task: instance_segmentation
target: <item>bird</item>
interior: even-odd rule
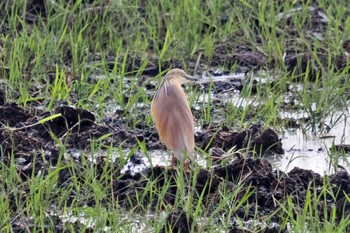
[[[195,143],[194,140],[194,119],[185,93],[181,85],[186,83],[189,81],[195,81],[198,79],[187,74],[182,69],[174,68],[167,72],[153,98],[151,104],[151,114],[160,139],[172,153],[171,168],[174,169],[175,158],[179,160],[183,165],[186,172],[189,172],[189,161],[193,155]]]

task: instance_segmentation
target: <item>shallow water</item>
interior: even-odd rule
[[[305,169],[309,169],[320,174],[332,174],[339,164],[350,171],[350,167],[348,162],[349,156],[341,157],[335,156],[328,151],[332,145],[346,144],[350,144],[350,124],[348,120],[350,116],[350,103],[348,103],[348,108],[343,111],[335,111],[323,120],[322,123],[326,129],[321,129],[317,128],[315,133],[311,133],[311,129],[295,128],[286,128],[279,131],[281,135],[282,143],[285,154],[281,156],[266,157],[274,166],[274,167],[287,172],[291,170],[295,167],[299,167]],[[248,99],[241,96],[239,92],[230,90],[221,93],[209,96],[212,99],[219,99],[224,103],[231,102],[234,106],[243,108],[248,105],[256,107],[264,103],[259,103],[258,99],[253,95]],[[281,110],[279,114],[279,119],[286,120],[291,120],[303,125],[303,120],[308,118],[308,113],[302,110],[298,111]],[[301,105],[295,92],[303,89],[301,84],[294,83],[289,85],[289,92],[285,93],[283,101],[287,104]],[[242,74],[237,74],[233,75],[226,75],[219,77],[204,77],[201,83],[213,81],[214,83],[218,81],[238,81],[246,79],[246,75]],[[274,77],[268,76],[265,72],[254,73],[253,79],[261,83],[273,82]],[[208,103],[209,99],[207,94],[202,94],[198,99],[200,103],[197,107],[202,107],[203,103]],[[311,105],[311,111],[316,111],[316,102]]]
[[[281,136],[283,148],[285,152],[285,155],[269,156],[265,158],[272,163],[274,167],[280,169],[281,171],[288,172],[295,167],[312,170],[322,175],[325,174],[331,174],[334,172],[335,164],[340,165],[347,169],[350,169],[348,162],[349,157],[332,158],[328,149],[334,144],[349,144],[350,140],[350,124],[345,120],[349,117],[344,115],[326,134],[315,135],[308,131],[304,132],[301,128],[291,128],[283,130],[283,132]],[[137,165],[128,162],[122,171],[132,168],[132,171],[136,173],[151,165],[168,166],[170,163],[170,153],[165,150],[155,150],[153,151],[149,151],[149,156],[147,157],[143,154],[140,155],[141,159],[144,163]],[[201,166],[205,166],[206,161],[205,158],[201,158],[201,155],[197,154],[197,161]],[[326,119],[326,122],[331,119]]]
[[[323,122],[330,127],[329,131],[325,133],[315,135],[310,132],[310,130],[305,132],[300,128],[294,129],[286,129],[282,137],[282,142],[285,153],[283,156],[271,158],[270,160],[275,166],[283,171],[291,171],[295,166],[305,169],[309,169],[322,175],[325,174],[332,174],[334,171],[334,164],[338,164],[347,169],[350,169],[348,161],[349,157],[332,158],[331,154],[329,151],[332,145],[346,144],[350,144],[350,124],[347,120],[350,116],[350,106],[346,113],[338,112],[331,117],[327,117]],[[339,119],[336,124],[332,124],[333,119]]]
[[[118,218],[120,222],[123,222],[123,224],[119,230],[125,232],[150,232],[149,226],[146,225],[148,220],[149,221],[154,218],[154,214],[139,215],[134,213],[130,214],[126,213],[115,214],[115,218]],[[57,216],[61,219],[63,223],[67,222],[72,223],[78,223],[86,226],[87,229],[94,229],[95,226],[101,224],[98,216],[88,207],[83,207],[78,213],[74,213],[70,211],[63,214],[59,214],[52,212],[51,215],[53,216]],[[112,227],[106,226],[101,229],[101,232],[112,232]],[[161,216],[160,220],[164,220],[165,217]]]

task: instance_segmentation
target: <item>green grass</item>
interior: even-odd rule
[[[280,130],[288,124],[278,116],[280,111],[305,111],[309,120],[302,123],[302,127],[317,134],[319,125],[328,117],[342,110],[345,116],[349,105],[350,85],[348,78],[350,63],[348,58],[343,69],[339,70],[336,65],[336,58],[345,54],[343,43],[350,38],[350,19],[347,1],[317,0],[317,4],[324,10],[328,21],[321,39],[312,33],[312,1],[280,1],[263,0],[259,1],[250,0],[232,1],[217,0],[153,1],[96,1],[88,6],[82,1],[46,1],[46,15],[37,14],[35,24],[25,19],[27,7],[22,0],[0,2],[0,87],[5,90],[7,101],[29,108],[37,103],[50,112],[62,101],[93,112],[97,117],[97,122],[117,109],[121,110],[120,120],[124,121],[127,129],[133,129],[142,122],[144,127],[154,127],[148,111],[152,93],[144,88],[148,83],[158,81],[170,65],[178,64],[191,73],[196,62],[209,69],[215,60],[218,47],[229,55],[235,54],[240,46],[248,46],[252,52],[262,52],[267,60],[260,68],[267,71],[263,73],[247,72],[238,100],[251,100],[254,105],[236,106],[229,101],[218,109],[212,102],[216,97],[215,82],[211,82],[209,88],[204,90],[188,88],[191,106],[199,106],[197,121],[200,126],[222,119],[219,123],[239,130],[257,123]],[[196,178],[200,170],[196,167],[189,178],[180,170],[173,178],[174,182],[166,177],[160,188],[156,180],[145,178],[145,187],[139,187],[135,196],[130,196],[127,203],[119,203],[113,192],[113,182],[121,177],[120,168],[136,150],[150,156],[146,148],[146,140],[134,146],[128,154],[118,146],[119,162],[113,163],[107,159],[101,170],[96,164],[90,162],[88,158],[101,149],[107,150],[107,158],[112,156],[111,146],[103,144],[104,137],[92,142],[91,147],[83,152],[79,161],[69,158],[65,140],[52,136],[60,149],[59,162],[54,166],[45,159],[45,151],[37,152],[32,162],[33,170],[26,174],[21,173],[15,144],[12,153],[4,155],[0,145],[0,232],[12,232],[20,229],[26,232],[56,232],[55,226],[59,223],[65,232],[88,232],[87,219],[92,221],[94,230],[101,231],[108,225],[110,232],[130,232],[136,229],[133,219],[140,219],[139,227],[152,232],[159,232],[165,222],[164,214],[183,209],[193,217],[201,232],[228,232],[234,218],[243,225],[243,221],[235,213],[243,209],[246,214],[251,207],[248,200],[254,193],[254,188],[243,187],[239,182],[224,182],[219,185],[216,195],[208,197],[196,192]],[[336,222],[335,213],[318,212],[317,204],[325,200],[326,194],[335,195],[326,182],[318,195],[308,190],[304,208],[297,207],[290,198],[278,203],[278,211],[262,217],[257,210],[253,218],[261,222],[271,223],[274,217],[282,217],[282,227],[288,226],[295,232],[344,232],[349,223],[348,216]],[[291,96],[299,102],[296,106],[286,105],[284,99],[291,85],[301,85],[300,89],[291,92]],[[296,68],[290,71],[284,62],[286,53],[294,50],[296,57]],[[140,84],[144,69],[155,66],[160,74]],[[219,65],[224,70],[235,71],[240,69],[238,61],[223,60]],[[175,183],[177,189],[174,205],[164,202],[168,189],[173,188]],[[300,72],[305,52],[312,57],[305,72]],[[42,171],[33,171],[38,157],[44,161]],[[329,152],[335,168],[340,157],[347,158]],[[60,176],[64,170],[71,175],[63,182]],[[204,95],[209,102],[200,103],[198,95]],[[251,231],[258,231],[260,226],[252,224]],[[254,83],[254,78],[268,81]]]

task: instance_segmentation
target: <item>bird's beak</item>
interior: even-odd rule
[[[189,75],[186,75],[185,78],[186,79],[190,81],[198,81],[199,79]]]

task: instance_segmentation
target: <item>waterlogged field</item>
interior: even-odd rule
[[[350,12],[347,1],[318,0],[312,1],[252,1],[195,0],[189,1],[116,1],[98,0],[82,1],[54,0],[50,1],[36,0],[32,1],[4,0],[0,4],[0,232],[346,232],[350,231],[350,163],[350,83],[349,79],[350,59]],[[150,102],[163,76],[170,68],[181,68],[200,80],[184,87],[188,97],[195,120],[196,161],[187,174],[180,165],[175,170],[169,169],[170,153],[160,141],[150,114]]]

